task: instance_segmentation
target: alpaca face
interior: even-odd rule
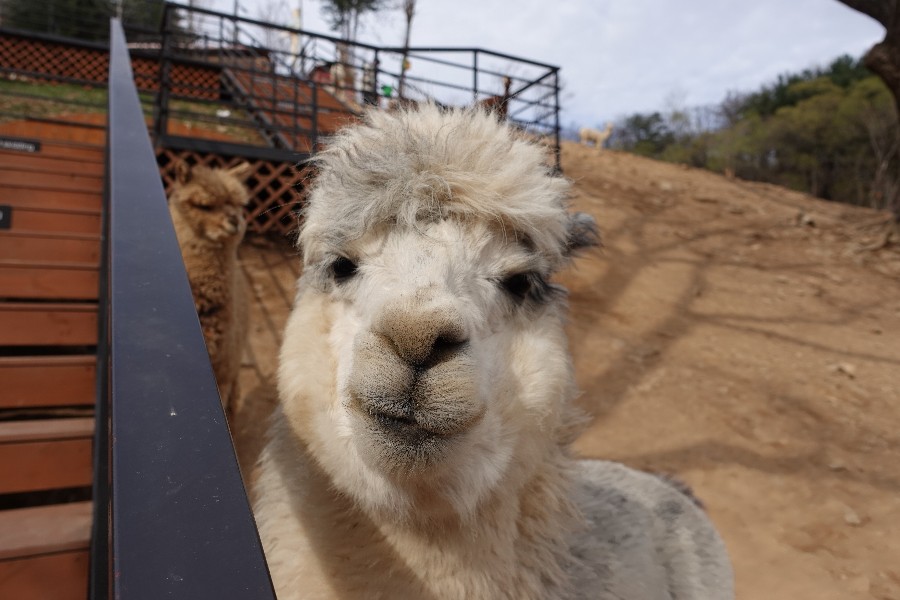
[[[507,474],[511,459],[523,453],[539,452],[546,439],[537,432],[556,428],[571,391],[571,375],[561,321],[564,293],[549,284],[544,262],[522,243],[509,239],[486,223],[461,223],[450,220],[424,225],[420,229],[389,228],[371,233],[307,268],[318,280],[303,291],[288,330],[282,356],[282,389],[299,402],[310,384],[308,361],[303,357],[309,348],[327,348],[335,372],[313,376],[334,378],[322,386],[335,390],[327,403],[306,404],[316,427],[308,431],[329,455],[335,449],[333,472],[348,490],[376,509],[403,515],[403,506],[422,512],[421,495],[441,494],[428,500],[429,510],[467,515]],[[310,326],[309,315],[324,319],[319,328]]]
[[[171,208],[180,214],[183,222],[189,225],[196,237],[216,243],[223,243],[230,240],[239,241],[245,233],[246,225],[243,211],[248,199],[248,191],[241,181],[249,170],[249,165],[243,163],[229,170],[210,169],[202,166],[189,167],[180,163],[176,169],[176,183],[170,198]]]
[[[527,185],[517,193],[552,205],[533,207],[534,220],[544,219],[544,228],[513,228],[498,215],[499,204],[527,203],[509,194],[500,199],[490,185],[462,190],[434,206],[427,203],[453,183],[447,174],[434,181],[439,163],[417,164],[398,174],[411,187],[396,198],[385,198],[390,181],[347,187],[349,181],[373,182],[371,161],[361,157],[362,180],[344,163],[340,174],[323,167],[311,197],[303,232],[305,264],[300,294],[285,335],[280,371],[281,408],[335,484],[371,510],[402,517],[468,516],[501,480],[519,477],[516,465],[528,464],[527,454],[540,452],[556,438],[545,433],[563,427],[565,408],[574,388],[562,322],[564,293],[549,281],[567,251],[567,217],[555,186]],[[510,153],[510,132],[488,115],[468,113],[442,116],[426,111],[385,117],[384,128],[423,126],[422,139],[435,144],[434,132],[454,132],[452,118],[460,127],[477,123]],[[342,215],[348,207],[375,207],[384,201],[388,217],[370,222],[357,211],[358,229]],[[526,158],[535,159],[532,146],[519,142]],[[538,164],[529,164],[543,179],[550,180]],[[324,348],[331,367],[322,369]],[[463,203],[486,211],[462,210]]]
[[[543,319],[557,325],[559,293],[548,285],[540,260],[523,245],[507,239],[484,224],[463,224],[444,220],[416,229],[389,229],[368,235],[322,267],[334,278],[325,293],[339,306],[335,344],[338,355],[338,395],[352,425],[360,451],[375,468],[401,476],[426,475],[478,445],[483,453],[478,459],[500,469],[511,451],[506,443],[511,441],[503,420],[518,408],[520,376],[506,358]]]

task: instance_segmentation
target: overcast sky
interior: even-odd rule
[[[873,20],[831,0],[418,0],[412,33],[412,46],[476,46],[560,66],[566,92],[563,97],[563,123],[595,126],[629,113],[665,110],[674,98],[684,107],[719,103],[729,90],[752,91],[783,73],[826,63],[844,53],[857,57],[883,38],[884,29]],[[321,14],[321,0],[239,0],[242,15],[258,18],[266,5],[303,6],[303,28],[312,32],[331,33]],[[367,18],[359,40],[390,46],[402,46],[403,18],[399,9]],[[199,0],[203,6],[232,12],[235,0]]]

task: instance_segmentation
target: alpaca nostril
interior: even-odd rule
[[[443,335],[439,335],[435,340],[432,349],[432,354],[443,352],[451,352],[457,350],[466,344],[469,341],[455,336]]]
[[[461,336],[443,334],[436,337],[432,345],[431,350],[423,364],[424,367],[430,368],[452,357],[464,349],[468,343],[468,339]]]

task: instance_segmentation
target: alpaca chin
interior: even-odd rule
[[[379,484],[358,491],[357,500],[380,518],[392,522],[414,524],[446,522],[465,523],[475,517],[479,506],[494,494],[499,483],[507,474],[513,448],[499,423],[491,418],[481,419],[466,432],[447,437],[417,434],[414,442],[408,437],[398,438],[398,434],[375,424],[367,417],[351,416],[354,449],[360,460],[365,479]],[[483,442],[493,437],[494,443]]]

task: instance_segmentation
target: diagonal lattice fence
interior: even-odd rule
[[[110,52],[106,47],[88,42],[56,41],[35,36],[27,36],[4,32],[0,37],[0,77],[12,79],[22,77],[50,82],[89,85],[106,84]],[[171,89],[179,96],[198,99],[213,100],[219,97],[220,68],[216,65],[194,65],[175,62],[171,67],[169,77]],[[152,52],[135,51],[133,59],[135,83],[141,92],[156,92],[159,88],[161,79],[159,58]]]
[[[308,176],[308,169],[292,162],[227,156],[219,154],[157,148],[157,158],[167,195],[175,180],[175,166],[180,160],[192,165],[202,165],[212,168],[230,168],[241,162],[248,162],[253,170],[245,182],[250,192],[251,202],[248,208],[248,232],[262,234],[290,235],[296,231],[298,224],[297,213],[302,201],[303,182]]]

